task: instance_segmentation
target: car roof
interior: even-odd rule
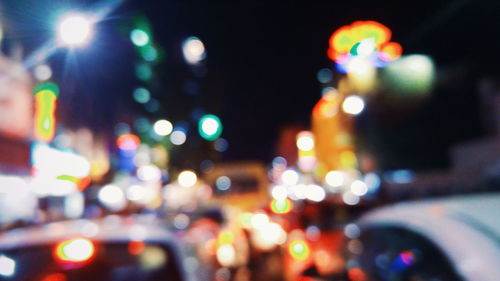
[[[103,218],[90,220],[84,219],[55,222],[11,230],[0,234],[0,248],[4,249],[9,248],[24,247],[38,245],[49,244],[76,237],[83,237],[97,241],[108,241],[113,242],[138,240],[162,243],[172,246],[180,243],[173,234],[168,231],[166,227],[162,227],[157,219],[147,216],[137,216],[123,217],[115,215],[111,215]]]
[[[391,206],[379,208],[368,213],[359,219],[358,223],[361,229],[367,229],[381,227],[396,227],[406,229],[418,233],[433,242],[450,260],[457,270],[466,280],[483,281],[500,280],[500,268],[498,264],[500,260],[500,193],[486,193],[484,194],[453,196],[448,198],[399,203]]]

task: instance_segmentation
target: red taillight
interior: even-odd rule
[[[64,274],[60,273],[53,273],[55,274],[50,274],[44,277],[41,281],[67,281],[67,277]]]

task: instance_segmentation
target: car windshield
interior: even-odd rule
[[[20,248],[4,251],[0,249],[0,280],[49,281],[162,281],[178,281],[182,280],[171,250],[158,244],[151,244],[138,241],[134,241],[127,243],[104,243],[94,242],[84,239],[74,239],[56,244],[41,246]]]
[[[462,280],[458,275],[448,259],[443,252],[430,241],[424,237],[414,232],[399,228],[391,227],[383,227],[364,231],[361,238],[361,242],[364,249],[359,259],[358,259],[364,271],[370,276],[369,280],[378,281],[403,281],[407,280],[416,281],[432,280],[441,281],[457,281]]]

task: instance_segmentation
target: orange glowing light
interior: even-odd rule
[[[116,146],[123,150],[133,150],[137,149],[140,143],[140,140],[138,136],[131,134],[126,134],[119,136],[116,141]]]
[[[55,248],[54,255],[56,259],[62,262],[70,262],[79,263],[84,262],[90,260],[93,256],[95,252],[95,247],[93,243],[89,240],[84,238],[76,238],[59,243]]]
[[[402,54],[402,47],[399,43],[393,42],[389,42],[381,46],[381,59],[385,60],[386,61],[392,61],[398,59]]]
[[[141,253],[142,253],[145,248],[145,243],[142,241],[130,241],[128,244],[128,252],[133,255],[137,255]]]
[[[44,277],[41,281],[67,281],[67,277],[64,274],[60,273],[53,273],[55,274],[50,274]]]
[[[352,268],[350,270],[349,268],[348,275],[349,279],[353,281],[366,281],[366,275],[361,268]]]
[[[327,118],[335,116],[338,112],[340,105],[340,96],[334,94],[328,93],[320,99],[320,101],[314,106],[313,111],[313,115],[318,118]]]
[[[330,46],[327,52],[329,58],[338,63],[342,63],[341,61],[345,55],[349,53],[356,44],[365,39],[372,39],[376,49],[382,52],[387,52],[387,57],[389,60],[393,60],[401,55],[402,51],[401,45],[394,42],[389,42],[391,38],[392,34],[391,30],[384,25],[375,21],[357,21],[349,25],[343,26],[335,31],[330,38],[329,43]]]

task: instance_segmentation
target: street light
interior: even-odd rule
[[[79,14],[70,14],[63,17],[60,21],[57,26],[58,42],[62,45],[75,47],[82,46],[89,42],[92,36],[93,32],[93,21],[83,15]]]

